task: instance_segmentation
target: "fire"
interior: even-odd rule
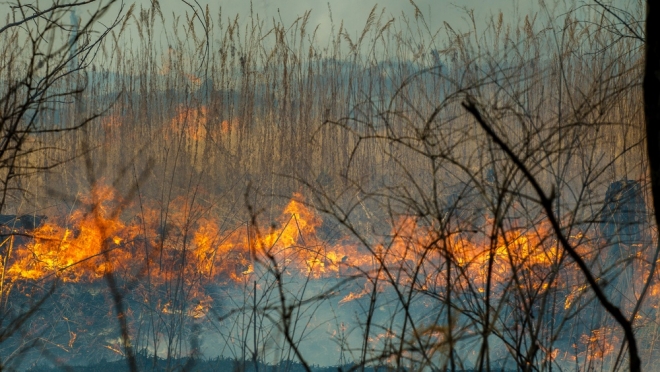
[[[218,134],[227,135],[232,131],[232,128],[238,128],[239,122],[237,118],[226,119],[218,123],[212,119],[212,114],[207,106],[201,106],[195,107],[187,105],[181,105],[175,109],[174,116],[170,119],[168,128],[172,133],[179,134],[183,133],[186,139],[193,142],[198,142],[206,140],[207,136],[214,136]]]
[[[183,130],[187,138],[194,141],[198,141],[205,138],[207,134],[208,122],[208,110],[206,106],[196,107],[197,108],[181,106],[176,109],[175,114],[170,123],[171,128],[176,134],[179,130]]]
[[[107,201],[113,202],[115,198],[114,190],[106,186],[95,188],[91,196],[82,197],[82,202],[86,203],[89,207],[98,209],[96,214],[93,210],[77,210],[73,212],[66,223],[62,224],[48,223],[36,229],[34,233],[34,240],[28,243],[25,248],[16,251],[16,255],[23,258],[10,268],[9,272],[16,272],[25,277],[29,277],[28,272],[32,274],[31,279],[40,279],[48,275],[56,274],[64,281],[94,280],[117,268],[117,263],[127,262],[130,258],[130,253],[119,248],[122,239],[118,236],[126,234],[127,226],[116,216],[111,216],[109,212],[110,206]],[[102,203],[94,205],[94,200],[103,200]]]
[[[339,301],[339,304],[341,304],[356,300],[363,297],[371,292],[370,287],[369,289],[368,283],[365,283],[364,288],[359,292],[351,292]]]
[[[613,353],[615,349],[615,347],[619,342],[618,338],[611,329],[603,327],[592,330],[590,335],[584,334],[581,336],[580,341],[585,347],[585,356],[596,359],[601,359]]]
[[[468,273],[474,287],[481,293],[486,291],[489,261],[492,266],[492,287],[510,280],[513,266],[518,270],[548,271],[560,255],[547,227],[541,223],[534,234],[516,228],[501,235],[496,242],[472,241],[458,234],[442,238],[434,226],[423,226],[413,217],[403,217],[395,222],[391,238],[375,246],[375,251],[363,250],[346,238],[331,246],[320,239],[317,232],[324,222],[311,208],[304,204],[302,195],[296,194],[284,208],[276,223],[267,228],[241,223],[228,230],[221,230],[222,221],[208,213],[197,216],[202,210],[191,206],[182,198],[173,200],[170,210],[175,210],[164,223],[156,206],[139,208],[128,206],[120,213],[113,213],[114,208],[125,204],[108,186],[98,186],[90,196],[82,198],[85,207],[75,211],[65,218],[54,218],[33,232],[34,238],[14,247],[6,265],[6,270],[12,280],[41,280],[52,275],[64,282],[94,282],[110,272],[120,272],[124,275],[138,277],[148,271],[152,282],[164,283],[180,274],[192,282],[243,282],[247,276],[256,275],[255,265],[274,265],[286,275],[300,275],[318,279],[330,276],[338,277],[354,269],[369,273],[380,265],[398,271],[400,283],[414,283],[421,289],[440,285],[446,280],[441,268],[449,259],[461,271]],[[366,288],[360,292],[352,293],[342,299],[341,303],[364,296],[371,290]],[[540,282],[535,289],[547,289],[547,283]],[[380,270],[378,277],[388,281],[385,271]],[[451,257],[443,257],[442,251],[451,252]],[[136,217],[126,220],[119,215]],[[182,270],[179,262],[186,262]]]
[[[299,274],[317,277],[330,273],[337,273],[351,246],[340,246],[335,249],[324,249],[315,231],[323,222],[310,208],[295,200],[289,202],[277,222],[282,228],[272,228],[264,234],[246,224],[236,226],[230,231],[220,231],[221,221],[210,216],[192,217],[197,211],[190,208],[183,199],[174,200],[172,208],[180,212],[171,214],[169,221],[162,226],[159,212],[154,208],[145,210],[127,222],[118,216],[130,214],[130,207],[121,213],[113,213],[114,208],[124,203],[108,186],[100,186],[89,196],[82,199],[85,207],[75,211],[65,218],[56,218],[34,230],[32,239],[13,248],[5,270],[13,280],[23,279],[40,280],[53,276],[64,282],[95,282],[111,271],[139,277],[148,266],[152,281],[165,282],[178,273],[172,272],[183,259],[187,263],[183,269],[186,278],[199,278],[203,281],[242,281],[244,276],[254,274],[255,260],[266,264],[270,260],[287,263],[285,270],[288,275]],[[301,199],[301,195],[295,195],[295,199]]]
[[[250,219],[229,224],[214,214],[209,206],[191,202],[182,196],[171,201],[167,218],[163,217],[161,204],[147,200],[140,204],[124,200],[110,186],[98,185],[87,195],[79,197],[82,206],[65,216],[49,216],[48,222],[36,228],[30,238],[16,237],[5,241],[9,246],[7,256],[2,258],[6,287],[23,282],[53,280],[67,283],[97,283],[111,273],[124,282],[141,283],[145,278],[158,293],[166,293],[178,282],[186,292],[183,300],[165,296],[152,306],[163,315],[184,316],[195,321],[209,317],[214,305],[214,298],[206,289],[211,284],[237,287],[258,281],[267,272],[275,272],[284,277],[296,277],[314,280],[348,277],[359,273],[360,280],[336,301],[342,305],[376,293],[386,293],[388,286],[398,285],[415,291],[439,293],[451,282],[458,297],[470,295],[484,298],[488,292],[495,301],[513,288],[522,293],[541,293],[554,290],[564,294],[559,306],[569,312],[589,289],[577,277],[575,267],[567,264],[560,280],[548,281],[563,256],[549,224],[542,220],[529,229],[512,225],[493,239],[487,234],[449,233],[409,215],[391,221],[392,233],[369,247],[360,246],[346,236],[330,244],[319,237],[324,221],[305,201],[303,195],[296,193],[273,222]],[[612,332],[603,327],[581,337],[578,343],[598,359],[609,355],[617,342],[606,343]],[[428,325],[416,336],[443,341],[448,331],[441,326]],[[146,292],[140,300],[146,306],[155,301],[147,292],[145,283],[134,290]],[[376,343],[396,336],[392,332],[370,338]],[[70,331],[69,348],[81,339],[77,332]],[[547,358],[556,359],[560,349],[547,350]],[[109,344],[104,347],[117,353],[121,349]],[[493,221],[487,221],[483,230],[489,231]],[[577,245],[583,236],[570,237]],[[592,248],[577,246],[585,252]]]

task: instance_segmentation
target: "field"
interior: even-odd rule
[[[234,360],[234,370],[309,370],[341,365],[343,369],[388,368],[395,370],[624,370],[636,351],[644,369],[652,369],[659,355],[657,245],[645,144],[642,82],[643,72],[642,3],[624,9],[599,3],[570,9],[541,5],[536,13],[516,19],[501,13],[480,20],[466,9],[471,28],[446,24],[431,29],[423,10],[411,3],[411,13],[395,17],[377,6],[364,15],[367,21],[356,38],[338,20],[328,41],[318,36],[307,11],[289,25],[257,16],[229,18],[196,4],[173,21],[154,3],[149,7],[111,5],[102,16],[119,14],[112,24],[84,14],[74,26],[67,8],[53,10],[54,20],[1,30],[0,81],[2,124],[0,159],[1,196],[0,367],[18,370],[127,362],[128,370],[147,369],[145,359],[165,370],[185,370],[191,361]],[[624,325],[615,311],[634,329],[634,348]],[[169,29],[165,40],[156,30]]]

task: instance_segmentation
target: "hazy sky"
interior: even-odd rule
[[[333,23],[336,33],[342,20],[345,29],[351,36],[357,35],[362,30],[371,9],[376,5],[378,16],[384,8],[384,20],[399,18],[404,14],[411,19],[415,16],[415,9],[409,0],[232,0],[158,0],[166,20],[166,27],[171,25],[173,16],[183,16],[186,12],[191,13],[192,9],[185,3],[198,4],[204,8],[209,5],[213,19],[216,23],[221,8],[223,23],[239,14],[242,20],[249,19],[251,12],[266,22],[266,26],[272,25],[272,20],[280,21],[286,26],[290,26],[295,19],[310,10],[311,14],[307,30],[311,31],[318,25],[317,42],[328,41]],[[487,18],[502,11],[505,15],[505,22],[514,22],[530,12],[538,9],[538,3],[534,0],[415,0],[427,23],[432,32],[442,28],[444,22],[449,23],[451,27],[457,30],[465,30],[470,27],[465,10],[474,9],[477,25],[484,24]],[[148,9],[154,0],[125,0],[125,11],[133,3],[137,4],[138,15],[140,7]],[[98,6],[93,4],[76,10],[77,15],[85,19],[85,14]],[[104,25],[113,18],[119,8],[118,2],[104,18]],[[11,11],[9,7],[0,7],[0,13],[4,21],[7,14]],[[332,23],[330,16],[330,8],[332,12]]]
[[[172,34],[181,35],[180,30],[175,31],[171,29],[173,16],[181,17],[179,28],[185,21],[185,12],[192,13],[192,9],[186,3],[205,8],[209,6],[214,23],[218,22],[218,15],[221,8],[224,28],[228,19],[233,19],[238,14],[243,21],[238,24],[245,25],[251,14],[264,21],[266,28],[272,27],[273,21],[282,22],[285,27],[291,26],[295,19],[309,10],[311,12],[307,29],[310,34],[318,25],[317,37],[315,41],[321,45],[328,42],[334,25],[335,36],[343,20],[344,29],[353,39],[362,31],[370,11],[377,4],[377,16],[384,10],[383,22],[393,18],[400,21],[403,14],[414,22],[415,8],[408,0],[252,0],[167,0],[158,0],[165,19],[165,29],[158,21],[155,26],[156,38],[154,47],[167,50],[168,45],[172,45]],[[533,0],[415,0],[416,5],[422,13],[431,33],[441,30],[445,21],[456,31],[468,31],[473,27],[467,16],[468,10],[474,10],[477,27],[485,27],[486,19],[503,11],[505,23],[517,23],[526,15],[539,9],[537,1]],[[139,18],[140,8],[150,9],[154,0],[125,0],[124,13],[133,2],[137,7],[134,15]],[[124,43],[130,43],[135,39],[136,27],[132,19],[124,35]],[[103,19],[102,26],[111,23],[120,8],[118,2]],[[92,4],[76,10],[76,15],[86,21],[86,15],[99,5]],[[10,12],[9,7],[0,7],[0,13],[4,16]],[[405,27],[402,22],[395,22],[397,28]],[[565,0],[574,6],[575,2]],[[68,42],[68,36],[65,36],[64,42]],[[69,17],[64,17],[65,22],[69,21]],[[442,40],[434,40],[442,45]],[[429,37],[427,32],[422,38]],[[164,37],[164,31],[169,35]]]
[[[378,4],[379,14],[381,9],[385,9],[386,18],[397,18],[403,14],[412,17],[415,13],[414,7],[409,0],[272,0],[239,0],[203,1],[198,2],[205,7],[208,3],[215,15],[221,6],[224,20],[237,14],[244,18],[249,17],[251,5],[254,15],[258,14],[261,19],[272,20],[282,20],[285,25],[290,25],[298,16],[303,15],[306,10],[311,10],[310,24],[312,28],[319,24],[318,34],[320,38],[327,37],[331,29],[330,7],[336,30],[342,20],[349,33],[355,35],[363,28],[368,15],[373,6]],[[467,25],[467,21],[465,9],[474,9],[477,20],[482,21],[491,14],[496,14],[501,10],[505,13],[505,17],[512,21],[521,14],[527,14],[537,2],[530,0],[416,0],[416,4],[422,12],[431,29],[436,30],[442,26],[443,22],[447,22],[453,27],[461,28]],[[169,17],[173,14],[180,14],[189,8],[180,0],[160,0],[161,8],[164,14]],[[140,0],[144,7],[149,6],[151,0]]]

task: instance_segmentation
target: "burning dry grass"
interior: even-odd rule
[[[217,288],[226,288],[234,296],[250,283],[271,300],[258,304],[265,313],[277,308],[272,302],[277,282],[287,286],[287,292],[320,286],[319,292],[295,294],[292,301],[306,301],[320,294],[341,314],[342,308],[356,302],[360,308],[377,297],[381,311],[392,311],[393,319],[375,317],[373,326],[385,330],[373,333],[367,341],[375,348],[388,348],[397,340],[414,344],[420,340],[436,346],[429,350],[433,358],[445,358],[451,336],[469,344],[472,322],[469,309],[487,297],[504,312],[511,312],[518,299],[530,299],[526,312],[545,321],[553,319],[560,328],[572,319],[582,319],[584,310],[593,300],[576,268],[559,250],[548,221],[536,220],[531,230],[523,220],[515,221],[493,240],[485,232],[493,230],[492,218],[485,216],[481,233],[461,232],[446,234],[440,227],[421,223],[417,218],[402,216],[392,221],[391,232],[367,248],[348,236],[336,238],[330,243],[322,237],[323,219],[307,205],[300,194],[295,194],[274,220],[253,225],[248,222],[229,223],[215,215],[213,207],[201,201],[207,199],[201,191],[195,201],[180,197],[172,200],[166,221],[154,200],[124,201],[110,186],[100,185],[89,194],[81,196],[77,207],[65,216],[49,216],[49,222],[35,229],[30,236],[7,241],[12,253],[4,263],[5,294],[15,287],[22,293],[34,283],[59,282],[63,287],[103,288],[102,278],[110,271],[131,289],[131,297],[137,301],[127,309],[136,343],[139,339],[153,351],[164,357],[163,339],[151,340],[137,332],[149,314],[166,319],[175,318],[183,324],[204,324],[205,329],[221,328],[234,338],[249,330],[225,329],[227,319],[236,322],[250,310],[250,298],[233,298],[231,306],[218,297]],[[557,363],[604,359],[612,355],[620,344],[613,327],[587,328],[575,340],[559,338],[547,356]],[[408,331],[400,327],[400,310],[390,302],[398,291],[414,294],[416,299],[410,303],[418,326]],[[585,257],[603,259],[599,239],[585,239],[585,231],[571,240]],[[452,336],[433,319],[445,313],[442,309],[448,285],[451,289],[456,317],[451,327]],[[69,324],[71,335],[67,349],[73,352],[76,339],[89,340],[90,329]],[[559,302],[551,313],[546,313],[534,299],[555,296]],[[502,331],[525,330],[515,317],[499,319]],[[636,265],[634,278],[643,278],[646,265]],[[630,312],[635,301],[630,299],[620,304]],[[113,348],[110,337],[95,341]],[[327,285],[350,280],[328,292]],[[349,316],[336,314],[342,321],[353,323]],[[322,325],[308,318],[312,330]],[[229,311],[215,327],[216,316]],[[23,295],[13,293],[11,301],[16,301]],[[273,319],[263,324],[276,328]],[[78,289],[68,293],[75,300]],[[639,317],[646,318],[651,314],[644,312]]]
[[[552,187],[567,236],[626,315],[633,313],[650,266],[650,240],[614,251],[598,232],[598,215],[609,181],[625,178],[645,181],[639,102],[640,59],[631,40],[610,42],[604,29],[579,21],[580,13],[566,15],[561,46],[547,32],[555,22],[540,27],[532,17],[509,29],[494,17],[483,32],[457,33],[448,25],[446,46],[430,33],[421,13],[412,20],[390,21],[373,13],[358,41],[341,29],[325,47],[306,31],[306,15],[292,27],[214,23],[208,15],[205,38],[193,33],[194,22],[181,26],[188,37],[169,51],[164,67],[149,58],[154,34],[144,23],[159,22],[156,8],[143,10],[137,22],[139,51],[118,50],[122,57],[89,77],[94,93],[84,92],[73,107],[56,104],[40,118],[41,125],[57,125],[117,101],[103,117],[74,136],[45,133],[39,142],[53,144],[28,160],[34,164],[68,161],[55,172],[37,174],[20,187],[35,196],[11,206],[15,210],[50,207],[57,198],[78,195],[66,210],[54,211],[45,225],[4,240],[2,303],[26,303],[34,288],[57,282],[55,305],[80,298],[103,309],[101,319],[114,319],[102,279],[111,273],[119,278],[134,347],[168,358],[195,352],[184,345],[201,326],[220,347],[206,351],[240,359],[289,360],[296,346],[308,347],[305,352],[347,355],[358,363],[445,367],[451,362],[465,366],[501,356],[501,367],[556,364],[586,369],[611,363],[622,348],[621,335],[603,314],[572,261],[568,259],[515,168],[474,125],[459,104],[467,94],[478,98],[488,117],[545,186]],[[72,353],[80,344],[101,345],[110,352],[123,353],[119,337],[81,312],[65,306],[48,314],[69,328],[57,347]],[[634,315],[651,362],[656,354],[656,304],[648,300]],[[259,212],[239,213],[246,188],[260,191],[252,202]],[[262,195],[294,195],[283,204]],[[458,188],[478,190],[476,199],[454,191]],[[330,220],[346,228],[326,235]],[[44,331],[43,324],[25,332],[30,337]],[[656,280],[649,289],[653,299],[660,291]],[[477,213],[461,216],[462,203]],[[206,49],[208,40],[220,40],[217,48]],[[341,209],[345,200],[359,199],[349,208]],[[112,187],[97,179],[116,180]]]

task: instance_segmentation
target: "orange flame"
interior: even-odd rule
[[[480,296],[489,291],[493,297],[501,296],[505,285],[512,285],[537,293],[562,286],[566,297],[560,307],[571,309],[588,288],[567,272],[562,282],[549,283],[537,278],[544,278],[557,268],[562,255],[547,221],[539,221],[531,231],[513,225],[494,239],[486,235],[446,233],[436,226],[423,223],[413,217],[401,217],[392,222],[392,234],[367,249],[344,237],[331,245],[318,236],[324,220],[305,203],[302,194],[294,194],[274,224],[253,225],[247,222],[238,222],[227,229],[223,220],[209,212],[211,208],[194,204],[182,196],[171,201],[166,219],[157,203],[146,201],[139,207],[121,199],[111,187],[100,185],[81,198],[82,206],[65,218],[54,216],[33,231],[33,238],[18,238],[5,242],[13,245],[8,256],[2,259],[7,282],[46,280],[59,280],[63,282],[96,282],[110,272],[127,280],[148,277],[154,287],[181,280],[189,290],[186,307],[165,298],[154,307],[164,314],[185,315],[195,320],[208,316],[213,303],[212,297],[203,289],[208,283],[248,283],[264,274],[264,268],[274,270],[282,275],[318,279],[362,273],[365,280],[338,301],[340,305],[356,300],[375,292],[383,292],[387,283],[407,286],[422,291],[444,286],[448,282],[464,281],[462,290]],[[614,350],[611,331],[603,328],[581,337],[580,343],[595,358],[603,358]],[[446,329],[429,326],[420,336],[442,340]],[[547,357],[553,359],[559,354],[558,349],[547,350]],[[76,342],[77,335],[71,332],[69,348]],[[591,248],[578,245],[580,251],[589,252]],[[658,286],[652,286],[652,294],[659,293]],[[386,333],[378,339],[393,337]],[[577,243],[583,236],[572,237]],[[115,346],[107,345],[108,349],[115,351]],[[484,229],[493,224],[489,220]]]

